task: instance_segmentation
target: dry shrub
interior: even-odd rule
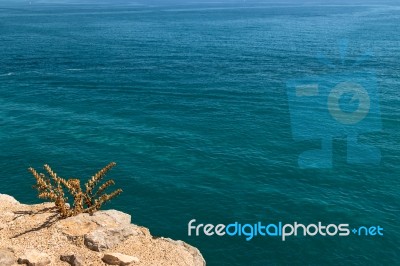
[[[74,216],[83,213],[88,213],[92,214],[101,208],[101,207],[105,202],[109,201],[123,192],[119,189],[107,194],[105,190],[116,183],[112,180],[109,180],[98,186],[100,182],[105,177],[106,173],[116,166],[116,163],[112,162],[106,166],[89,179],[84,185],[85,192],[82,190],[80,180],[78,179],[71,178],[67,180],[59,176],[53,171],[49,165],[44,165],[47,174],[39,173],[33,168],[28,169],[32,173],[36,180],[36,185],[34,186],[38,191],[38,197],[42,199],[47,199],[54,202],[62,218]],[[68,198],[66,195],[66,190],[73,198],[73,202],[72,207],[68,202]]]

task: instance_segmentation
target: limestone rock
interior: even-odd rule
[[[15,220],[16,216],[13,212],[5,211],[4,210],[1,214],[2,218],[2,220],[8,224],[13,221]],[[0,204],[2,204],[4,203],[0,201]]]
[[[168,238],[164,238],[162,237],[161,239],[168,242],[184,247],[193,257],[193,265],[200,266],[206,266],[206,264],[205,260],[202,255],[198,249],[180,240],[175,240]]]
[[[70,217],[66,219],[62,220],[57,224],[57,228],[59,228],[61,232],[69,236],[82,236],[96,229],[99,226],[94,222],[92,221],[90,215],[86,213],[85,213],[72,217]]]
[[[64,219],[60,219],[53,202],[30,205],[20,204],[12,197],[0,194],[0,226],[4,229],[0,229],[0,266],[16,266],[17,262],[26,266],[57,266],[76,265],[93,266],[106,265],[102,259],[105,253],[118,253],[122,255],[109,255],[104,258],[111,261],[112,256],[119,258],[118,265],[123,265],[132,261],[123,256],[131,256],[140,258],[139,262],[133,261],[132,266],[137,265],[174,265],[178,264],[184,266],[204,266],[204,261],[198,250],[183,242],[164,239],[159,237],[153,237],[147,228],[131,224],[131,216],[127,214],[114,210],[96,212],[92,215],[82,214]],[[105,252],[93,252],[93,250]]]
[[[84,266],[84,261],[82,257],[81,256],[72,254],[73,255],[62,255],[60,256],[60,260],[68,263],[72,266]]]
[[[84,236],[84,242],[85,246],[94,251],[103,251],[113,247],[117,245],[125,240],[129,237],[134,235],[138,235],[139,233],[133,226],[127,225],[129,226],[122,226],[114,228],[101,228],[94,231]]]
[[[29,266],[42,266],[49,265],[51,262],[48,255],[45,253],[39,252],[38,250],[32,249],[31,250],[24,251],[26,252],[18,259],[18,263],[21,264],[25,264]]]
[[[125,225],[129,225],[131,222],[131,215],[115,210],[108,210],[104,211],[99,211],[94,213],[91,220],[102,226]]]
[[[0,202],[5,203],[16,204],[20,204],[20,202],[19,202],[13,197],[6,194],[0,194]]]
[[[3,266],[10,266],[15,264],[16,260],[14,256],[14,254],[11,250],[7,249],[0,248],[0,265]]]
[[[110,265],[121,265],[119,266],[131,265],[132,263],[139,262],[139,260],[137,257],[125,255],[126,254],[116,253],[105,253],[102,259],[103,261],[104,262]]]
[[[106,227],[110,228],[119,227],[122,225],[129,225],[131,222],[131,215],[115,210],[108,210],[106,211],[99,211],[91,215],[84,213],[62,220],[58,223],[57,227],[65,234],[72,237],[80,236],[84,236],[84,235],[94,231],[100,227]]]

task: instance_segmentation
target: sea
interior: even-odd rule
[[[400,265],[400,3],[387,1],[334,3],[322,2],[182,2],[178,4],[107,2],[0,1],[0,193],[13,195],[19,201],[29,204],[42,202],[33,188],[35,181],[28,171],[28,166],[43,171],[43,165],[48,164],[62,177],[86,180],[110,161],[118,165],[106,175],[125,191],[103,208],[123,211],[132,215],[132,222],[149,228],[153,235],[182,240],[198,248],[209,265]],[[369,98],[379,109],[380,129],[361,128],[357,134],[358,142],[375,147],[380,161],[349,163],[346,133],[333,136],[331,166],[300,167],[299,158],[304,151],[321,148],[321,136],[315,132],[326,127],[325,136],[332,136],[331,127],[339,122],[331,117],[324,119],[312,115],[312,104],[304,104],[302,109],[292,109],[288,92],[290,81],[313,77],[314,82],[328,78],[334,83],[337,73],[345,73],[349,77],[358,72],[376,93]],[[256,236],[249,240],[244,236],[188,235],[188,224],[194,218],[197,224],[264,223],[349,224],[350,228],[377,226],[383,227],[383,235],[315,236],[290,236],[284,242],[280,236]],[[295,114],[306,114],[300,121],[308,131],[304,139],[297,140]]]

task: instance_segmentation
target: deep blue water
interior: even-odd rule
[[[61,176],[86,178],[110,161],[116,161],[119,165],[109,174],[125,192],[106,207],[119,209],[132,214],[135,223],[149,227],[153,234],[184,240],[200,249],[209,265],[394,265],[400,263],[400,169],[399,165],[400,131],[400,6],[394,4],[354,6],[288,5],[220,5],[160,6],[56,5],[42,4],[0,5],[0,193],[7,193],[26,203],[39,202],[31,186],[35,182],[26,170],[30,165],[38,169],[45,163],[50,164]],[[323,75],[333,71],[318,59],[319,53],[326,54],[337,66],[336,71],[351,73],[358,71],[373,71],[377,76],[382,125],[382,131],[360,135],[360,140],[381,149],[382,157],[380,165],[351,165],[346,162],[346,142],[344,137],[334,139],[333,165],[331,169],[300,169],[297,163],[299,153],[320,146],[319,139],[298,142],[293,139],[286,84],[287,80],[313,75]],[[384,237],[306,237],[291,238],[284,242],[277,238],[256,238],[248,242],[242,237],[188,237],[187,222],[194,218],[203,223],[257,222],[348,223],[355,225],[380,225],[385,229]],[[340,64],[338,41],[348,39],[349,47],[345,62]],[[374,54],[358,67],[352,64],[367,50]]]

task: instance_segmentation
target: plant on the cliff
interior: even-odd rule
[[[98,186],[101,180],[105,177],[106,173],[114,167],[116,163],[112,162],[98,172],[87,181],[84,185],[84,191],[81,187],[80,180],[72,178],[67,180],[58,176],[47,164],[43,166],[48,175],[42,173],[38,173],[35,169],[29,167],[29,171],[32,173],[36,180],[36,185],[34,186],[38,191],[38,197],[42,199],[47,199],[54,202],[62,218],[65,218],[77,215],[81,213],[87,213],[92,214],[101,208],[101,207],[105,202],[109,201],[123,192],[120,188],[110,193],[105,193],[106,189],[115,184],[114,180],[109,180]],[[65,193],[68,192],[73,198],[72,207],[68,202],[68,198]]]

